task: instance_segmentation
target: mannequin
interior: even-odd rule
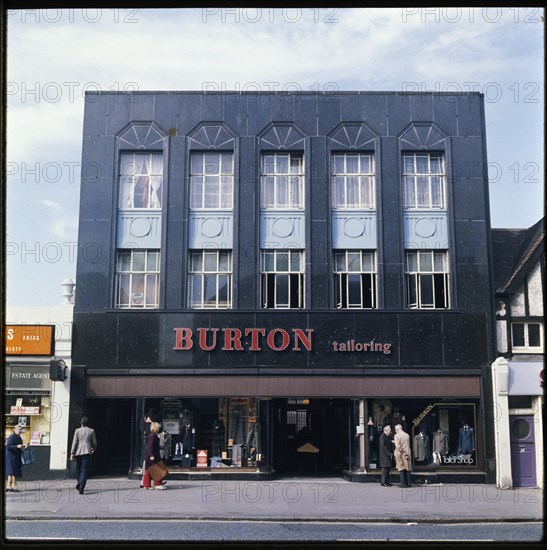
[[[382,402],[378,407],[374,414],[375,420],[375,424],[380,427],[381,427],[380,432],[382,431],[384,426],[390,423],[390,419],[389,410],[387,410],[385,405]]]
[[[257,459],[257,455],[260,454],[260,447],[259,428],[257,423],[252,423],[249,430],[246,441],[247,457],[251,462],[255,463]]]
[[[216,419],[213,421],[212,428],[211,457],[217,456],[220,457],[225,447],[225,426],[223,420],[220,419]]]
[[[429,461],[431,457],[430,450],[429,436],[420,431],[414,438],[414,448],[415,460],[422,462]]]
[[[471,454],[475,449],[474,434],[474,430],[465,422],[463,426],[459,431],[459,454]]]
[[[181,436],[180,434],[179,438],[179,442],[182,443],[182,454],[193,454],[195,447],[195,430],[190,423],[186,423],[182,428]]]
[[[408,423],[406,419],[405,415],[400,412],[399,407],[395,407],[392,415],[390,424],[393,432],[396,425],[401,424],[403,431],[408,432]]]
[[[244,442],[243,438],[244,408],[240,405],[236,405],[232,411],[231,436],[234,445],[238,444],[242,444]]]
[[[433,440],[433,452],[438,453],[442,455],[447,455],[449,451],[448,444],[448,435],[440,429],[434,434]]]

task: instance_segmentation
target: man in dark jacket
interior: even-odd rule
[[[379,461],[381,469],[381,486],[389,487],[393,485],[389,481],[389,471],[392,466],[393,452],[393,443],[391,437],[391,427],[387,424],[384,428],[379,440]]]

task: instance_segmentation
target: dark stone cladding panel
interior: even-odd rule
[[[159,313],[154,311],[126,312],[113,311],[102,314],[76,313],[74,321],[75,346],[74,361],[90,368],[112,369],[129,368],[172,369],[193,369],[205,375],[224,369],[234,372],[250,369],[292,369],[296,371],[345,370],[375,368],[410,368],[428,369],[476,368],[488,363],[488,317],[484,314],[466,314],[450,312],[402,312],[398,313],[376,312],[367,313],[341,312],[217,312]],[[257,332],[259,350],[252,351],[251,332],[245,337],[245,329],[264,329],[264,335]],[[308,335],[305,329],[313,329],[310,351],[306,349],[307,342],[301,338],[295,339],[295,329],[302,329],[304,337]],[[184,336],[192,335],[191,341],[186,338],[181,345],[190,349],[176,349],[176,329],[185,329]],[[206,329],[204,345],[211,350],[200,349],[198,328]],[[227,333],[236,339],[226,340],[224,329],[233,329]],[[286,335],[289,339],[284,348]]]

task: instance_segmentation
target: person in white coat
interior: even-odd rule
[[[394,455],[396,467],[400,474],[401,487],[405,488],[407,487],[411,487],[411,475],[412,465],[410,443],[410,438],[408,434],[403,431],[401,424],[397,424],[395,427],[394,446],[395,445]]]

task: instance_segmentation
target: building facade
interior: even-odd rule
[[[544,326],[543,292],[545,277],[544,224],[543,219],[528,229],[492,229],[494,277],[496,292],[497,357],[492,366],[492,379],[494,398],[494,410],[496,457],[496,484],[502,488],[525,487],[544,487],[543,421]]]
[[[17,424],[22,426],[22,436],[25,443],[33,446],[36,462],[23,468],[24,480],[38,480],[50,478],[64,479],[67,471],[67,453],[69,418],[72,406],[70,400],[70,382],[73,306],[71,300],[74,283],[68,278],[63,284],[65,300],[62,305],[47,307],[7,307],[5,318],[5,351],[4,430],[4,442]],[[64,380],[52,379],[51,361],[62,370]]]
[[[141,92],[124,94],[87,93],[85,110],[71,398],[81,403],[99,437],[95,471],[140,473],[147,413],[163,422],[163,454],[174,475],[281,475],[288,472],[337,473],[356,480],[372,480],[379,473],[378,440],[382,425],[401,423],[414,441],[414,470],[435,479],[486,480],[495,471],[493,437],[485,422],[491,409],[489,369],[493,358],[493,312],[485,125],[483,95],[476,93],[265,93]]]

